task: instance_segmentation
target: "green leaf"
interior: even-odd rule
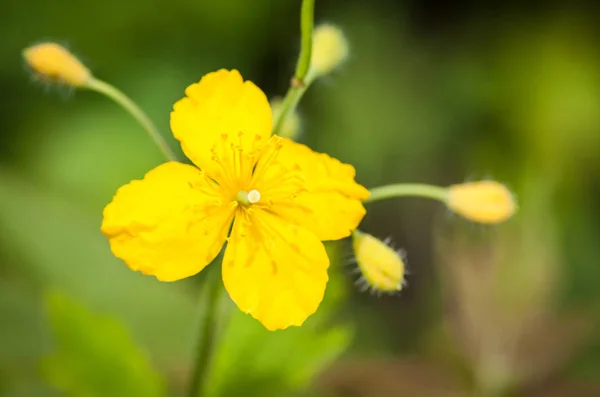
[[[208,396],[259,396],[264,397],[285,395],[300,391],[306,387],[311,379],[345,351],[351,340],[354,331],[347,325],[328,325],[332,315],[341,299],[345,296],[344,281],[335,266],[331,267],[329,283],[324,300],[317,312],[300,327],[292,327],[282,331],[268,331],[258,321],[240,311],[232,304],[230,317],[221,338],[216,352],[214,365],[209,384]],[[333,264],[337,263],[337,246],[329,246]]]
[[[71,396],[93,397],[97,396],[126,397],[137,396],[152,397],[165,395],[164,382],[150,364],[146,354],[134,342],[130,334],[121,323],[114,319],[93,313],[71,298],[60,292],[51,292],[46,295],[46,304],[57,346],[56,352],[42,361],[42,373],[49,383]]]
[[[195,314],[193,297],[182,289],[187,283],[160,283],[155,279],[132,271],[121,261],[113,256],[106,238],[100,232],[101,213],[87,210],[80,207],[78,202],[64,198],[35,187],[0,168],[0,226],[4,234],[3,243],[10,256],[20,259],[18,271],[26,278],[36,280],[45,287],[50,286],[59,288],[74,296],[87,306],[110,313],[126,323],[140,343],[152,349],[152,354],[165,367],[188,359],[190,345],[193,340]]]
[[[36,369],[39,358],[47,349],[47,332],[43,318],[43,314],[39,304],[40,299],[31,289],[12,277],[6,279],[0,271],[0,316],[1,320],[0,331],[0,396],[9,397],[41,396],[50,397],[55,395],[48,387],[40,382]],[[6,265],[7,260],[1,265]]]
[[[12,280],[3,280],[0,276],[0,316],[2,324],[0,328],[0,374],[5,372],[13,378],[17,374],[22,372],[23,368],[35,361],[43,349],[44,330],[41,311],[38,307],[36,297],[27,289]],[[21,362],[21,365],[15,369],[14,362]]]

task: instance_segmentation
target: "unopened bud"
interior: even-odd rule
[[[366,233],[355,230],[352,235],[353,237],[353,248],[357,263],[362,276],[361,281],[366,287],[370,287],[373,291],[391,293],[401,290],[404,285],[405,265],[400,254],[386,243]]]
[[[286,117],[283,121],[283,123],[280,127],[278,133],[279,136],[292,140],[296,140],[300,134],[301,128],[301,122],[300,118],[298,114],[295,110],[291,110],[293,111],[287,113]],[[283,101],[279,99],[275,99],[271,101],[272,116],[273,115],[273,120],[277,120],[280,116],[283,109]]]
[[[32,46],[23,50],[23,56],[31,69],[43,78],[51,81],[55,83],[65,84],[77,87],[83,86],[89,81],[91,74],[89,70],[70,52],[65,48],[55,43],[44,43]]]
[[[320,76],[328,74],[346,60],[349,52],[349,48],[348,43],[342,31],[333,25],[325,24],[315,28],[313,39],[310,72],[316,76]]]
[[[446,205],[453,211],[470,220],[481,223],[492,224],[503,222],[512,216],[516,211],[517,207],[513,196],[506,186],[494,181],[480,181],[449,186]]]

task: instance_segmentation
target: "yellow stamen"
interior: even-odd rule
[[[279,153],[283,145],[283,138],[276,136],[272,136],[269,140],[263,152],[260,156],[261,156],[252,175],[251,184],[255,184],[258,180],[262,179],[264,175],[268,169],[273,160],[275,160]]]

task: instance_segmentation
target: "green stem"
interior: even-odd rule
[[[277,119],[273,130],[273,134],[278,134],[283,125],[285,120],[289,114],[293,113],[301,99],[303,95],[306,91],[310,83],[308,80],[303,86],[297,87],[292,86],[288,91],[282,103],[281,111]]]
[[[446,202],[448,192],[447,188],[424,184],[393,184],[370,189],[371,196],[363,202],[371,202],[394,197],[413,196],[424,197]]]
[[[315,0],[303,0],[301,12],[301,50],[296,69],[295,75],[283,101],[281,111],[275,123],[273,130],[273,134],[278,134],[283,125],[285,120],[289,114],[293,112],[313,79],[306,78],[310,68],[312,49],[312,44],[314,24],[314,6]]]
[[[301,50],[297,65],[295,76],[295,79],[301,84],[309,70],[311,61],[313,32],[314,26],[314,8],[315,0],[303,0],[301,10]]]
[[[177,161],[177,157],[167,144],[163,137],[159,132],[150,119],[133,101],[122,92],[113,86],[105,82],[92,77],[84,87],[107,96],[118,104],[134,117],[139,124],[143,127],[154,142],[163,153],[168,160]]]
[[[203,311],[201,312],[200,329],[198,340],[198,345],[189,389],[188,393],[188,397],[198,397],[200,393],[205,391],[214,353],[218,326],[218,318],[220,303],[220,299],[223,295],[220,266],[215,263],[212,269],[206,269],[209,273],[204,281],[204,287],[206,291],[206,305],[203,305]]]

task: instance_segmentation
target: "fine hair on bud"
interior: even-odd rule
[[[361,275],[356,284],[363,290],[370,290],[377,294],[387,293],[392,294],[401,290],[406,284],[405,280],[406,268],[402,254],[391,246],[389,242],[383,241],[361,231],[355,230],[352,235],[354,256]]]
[[[25,48],[22,53],[28,67],[39,79],[50,83],[75,87],[81,87],[86,85],[91,78],[91,74],[88,68],[66,48],[59,44],[51,42],[45,42]]]
[[[517,206],[514,196],[506,186],[495,181],[489,180],[469,182],[453,185],[448,188],[448,192],[446,203],[449,209],[469,220],[484,224],[497,224],[505,221],[514,215],[517,210]]]
[[[349,47],[348,42],[342,30],[334,25],[328,24],[322,24],[314,30],[310,72],[316,76],[322,76],[330,73],[347,59],[349,52]]]

